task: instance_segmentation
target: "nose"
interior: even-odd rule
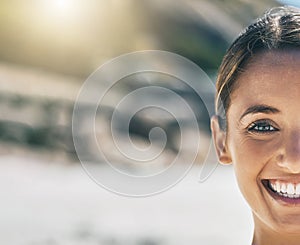
[[[285,149],[281,160],[279,161],[279,165],[284,168],[285,168],[291,173],[295,174],[300,173],[300,130],[296,131],[298,132],[291,132],[287,138],[281,143],[283,143],[285,147],[283,148]]]

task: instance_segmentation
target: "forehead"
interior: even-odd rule
[[[279,102],[286,103],[297,103],[300,107],[300,49],[291,49],[293,50],[268,51],[255,55],[244,68],[242,73],[237,78],[234,91],[231,95],[231,104],[239,102],[247,105],[257,103]],[[290,101],[293,97],[294,101]],[[298,98],[296,102],[294,98]]]

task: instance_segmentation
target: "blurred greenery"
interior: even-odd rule
[[[184,0],[178,1],[168,0],[27,0],[2,0],[0,4],[0,130],[0,139],[5,142],[15,142],[27,145],[43,147],[50,149],[62,149],[67,152],[74,152],[71,130],[71,124],[73,105],[80,86],[88,76],[103,63],[119,55],[133,51],[155,49],[171,51],[181,55],[195,62],[210,75],[213,76],[227,47],[243,28],[269,8],[279,5],[275,0]],[[136,127],[130,129],[134,134],[148,135],[147,125],[153,123],[143,118],[138,118]],[[176,91],[193,100],[194,96],[183,91]],[[122,90],[127,91],[123,85]],[[194,101],[198,106],[200,102]],[[127,89],[132,89],[130,84]],[[106,108],[110,112],[112,108]],[[201,123],[207,124],[207,120]],[[172,133],[176,131],[171,128]]]
[[[101,64],[111,58],[127,52],[146,49],[163,49],[178,53],[189,58],[205,69],[212,70],[217,68],[227,46],[243,27],[247,25],[249,21],[262,13],[269,7],[278,5],[277,1],[267,0],[196,0],[176,1],[166,0],[162,1],[154,0],[30,0],[23,1],[17,0],[2,0],[0,4],[0,56],[1,60],[45,69],[75,76],[85,77]]]

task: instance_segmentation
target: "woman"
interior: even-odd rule
[[[216,114],[211,121],[211,126],[217,154],[220,162],[224,164],[233,164],[239,188],[252,209],[255,227],[252,245],[300,245],[300,239],[300,10],[292,7],[280,7],[270,11],[247,28],[234,42],[228,50],[221,65],[217,79]]]

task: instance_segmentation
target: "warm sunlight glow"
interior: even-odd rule
[[[70,0],[54,0],[52,1],[54,6],[57,9],[55,10],[62,11],[67,11],[71,9],[72,7],[72,2],[74,1]]]
[[[47,15],[51,15],[53,18],[58,17],[70,18],[71,17],[75,15],[79,12],[79,1],[77,0],[44,0],[43,3],[44,6],[43,7],[47,14]]]

